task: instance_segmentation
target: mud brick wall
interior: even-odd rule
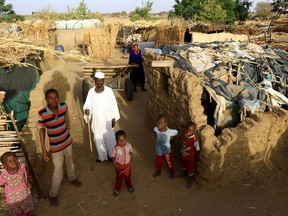
[[[200,157],[201,161],[197,163],[198,174],[195,179],[201,184],[205,184],[208,182],[219,181],[248,180],[258,182],[271,180],[271,176],[275,175],[275,172],[284,174],[288,172],[287,160],[288,144],[287,146],[288,132],[288,112],[282,109],[267,113],[257,113],[247,118],[234,128],[227,128],[223,130],[221,135],[215,137],[215,132],[214,128],[207,124],[207,117],[204,113],[204,109],[201,103],[201,99],[203,88],[195,75],[173,68],[173,62],[170,58],[155,54],[146,48],[144,58],[144,67],[147,80],[150,87],[148,105],[147,122],[150,128],[156,125],[157,117],[161,114],[167,115],[168,119],[168,127],[176,129],[183,133],[186,121],[193,120],[198,126],[198,137],[200,141],[201,149]],[[152,61],[172,61],[171,67],[152,67]],[[179,149],[180,141],[179,137],[175,140],[177,148],[173,148],[173,153],[179,156]]]
[[[171,59],[166,59],[162,56],[158,55],[154,55],[150,52],[146,50],[144,58],[144,66],[147,80],[150,87],[148,105],[148,125],[152,127],[156,125],[157,117],[161,114],[165,114],[168,118],[169,128],[175,128],[182,132],[187,122],[192,120],[200,127],[206,124],[207,116],[203,114],[204,110],[203,106],[201,104],[201,98],[203,89],[198,80],[195,76],[188,72],[184,72],[179,69],[176,69],[172,67],[152,68],[152,61],[162,60],[167,60],[171,61]]]
[[[198,165],[198,169],[201,179],[206,181],[213,180],[231,181],[231,179],[243,180],[255,184],[264,183],[271,180],[274,177],[285,175],[286,177],[288,170],[287,162],[288,160],[287,156],[288,148],[287,144],[288,132],[287,128],[288,124],[288,111],[280,109],[273,112],[264,113],[260,112],[254,114],[240,123],[234,128],[227,128],[223,130],[221,135],[217,137],[213,134],[214,130],[210,125],[205,126],[201,132],[202,149],[201,154],[202,161]]]
[[[38,111],[42,108],[46,106],[45,91],[51,88],[57,89],[59,93],[59,101],[65,101],[67,104],[67,97],[66,92],[70,90],[70,87],[67,81],[68,73],[67,68],[63,67],[67,64],[61,59],[56,66],[55,69],[48,72],[44,72],[41,76],[40,82],[37,84],[36,88],[31,91],[29,100],[31,101],[31,105],[27,122],[25,126],[22,131],[25,135],[23,138],[26,143],[33,141],[33,145],[27,145],[30,149],[26,149],[30,152],[34,152],[35,150],[37,154],[42,152],[40,140],[38,133],[39,133],[37,126],[38,116]],[[51,149],[48,141],[47,133],[46,135],[46,149]],[[33,150],[32,148],[37,148]]]
[[[188,72],[184,72],[178,69],[172,67],[151,68],[152,61],[163,60],[171,61],[171,59],[166,59],[162,56],[158,55],[154,55],[146,50],[144,58],[144,67],[147,80],[150,88],[148,92],[149,94],[147,113],[147,122],[150,128],[152,128],[156,126],[158,116],[161,114],[167,115],[168,127],[173,129],[177,129],[180,133],[184,133],[185,126],[188,121],[194,121],[197,125],[200,128],[207,124],[207,116],[203,114],[204,110],[203,106],[201,104],[201,98],[203,89],[198,80],[195,76]],[[179,157],[181,142],[179,135],[172,141],[172,149],[176,158]]]

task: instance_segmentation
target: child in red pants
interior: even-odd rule
[[[193,122],[188,122],[187,124],[185,133],[181,136],[182,140],[181,156],[182,162],[182,168],[181,166],[182,171],[179,177],[183,177],[188,174],[187,182],[186,183],[186,187],[189,188],[192,186],[194,173],[195,173],[196,165],[196,160],[198,160],[199,156],[200,147],[198,141],[198,140],[195,134],[197,125]]]
[[[171,147],[170,140],[179,133],[177,132],[179,131],[171,129],[167,127],[167,121],[165,116],[161,114],[158,118],[157,125],[158,126],[154,128],[154,130],[156,137],[156,166],[157,170],[156,171],[153,175],[153,177],[158,177],[161,173],[162,165],[165,160],[170,171],[170,178],[174,178],[175,177],[174,168],[174,163],[173,156],[171,151]]]
[[[113,164],[114,162],[116,173],[116,181],[114,191],[114,196],[118,196],[120,192],[122,185],[123,177],[125,181],[129,192],[132,193],[134,192],[134,188],[131,181],[131,158],[132,148],[131,144],[127,143],[126,139],[126,135],[125,131],[119,129],[116,133],[116,144],[112,152]]]

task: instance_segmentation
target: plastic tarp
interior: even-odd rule
[[[229,107],[240,111],[247,108],[252,114],[256,111],[266,111],[273,107],[288,107],[288,53],[269,46],[261,46],[251,43],[240,43],[231,41],[229,42],[193,43],[182,46],[163,46],[159,48],[162,50],[161,54],[175,59],[174,67],[179,68],[184,71],[190,72],[197,76],[200,82],[213,98],[217,104],[215,118],[215,123],[219,126],[223,125],[219,119],[224,119],[220,116],[228,109],[229,105],[234,104]],[[220,97],[225,99],[225,107]]]
[[[18,120],[17,125],[19,127],[20,131],[25,124],[28,117],[30,106],[29,96],[32,89],[34,89],[40,78],[38,71],[36,68],[34,61],[28,61],[26,62],[35,66],[26,67],[15,65],[7,69],[0,69],[0,90],[6,92],[4,101],[3,105],[7,114],[14,110],[14,117]]]

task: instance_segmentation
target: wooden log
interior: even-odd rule
[[[111,72],[107,73],[109,72],[104,72],[105,76],[105,78],[110,77],[108,76],[113,77],[120,75],[119,74]],[[94,74],[91,74],[85,73],[84,76],[91,76]]]
[[[21,151],[21,147],[19,146],[10,146],[6,147],[1,147],[0,150],[1,155],[4,153],[8,151],[13,151],[11,152],[17,151]]]
[[[121,68],[119,69],[130,68],[135,68],[140,66],[136,64],[125,64],[123,65],[91,65],[91,68],[100,69],[117,69]]]
[[[15,131],[0,131],[0,134],[16,134]]]
[[[9,123],[13,121],[10,120],[0,119],[0,124],[3,123]],[[18,122],[18,120],[14,120],[17,122]]]
[[[21,143],[21,147],[22,151],[24,154],[25,160],[31,176],[37,191],[40,198],[46,198],[46,197],[41,189],[35,174],[29,159],[27,151],[25,146],[23,142],[22,143],[22,138],[18,129],[18,127],[14,118],[14,114],[13,110],[12,110],[9,115],[9,116],[11,120],[18,137],[18,138]]]
[[[0,144],[0,148],[5,147],[11,147],[16,146],[20,146],[20,143],[12,143],[14,144],[8,143],[10,144],[6,143],[8,144]]]
[[[0,141],[4,142],[2,141],[16,141],[19,139],[14,137],[13,139],[13,137],[11,138],[9,137],[10,138],[5,138],[1,137],[0,140]]]
[[[18,136],[14,134],[0,134],[0,141],[2,137],[3,138],[7,138],[16,137]]]
[[[4,144],[9,143],[13,144],[14,143],[19,143],[19,140],[11,141],[4,141],[0,140],[0,144]]]
[[[95,71],[93,70],[85,70],[82,72],[87,73],[93,73]]]
[[[173,65],[174,61],[152,61],[151,67],[153,68],[154,67],[171,67]]]

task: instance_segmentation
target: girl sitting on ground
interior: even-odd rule
[[[16,216],[32,216],[32,212],[34,208],[34,203],[32,195],[30,190],[31,186],[27,179],[27,174],[25,164],[20,164],[17,157],[15,153],[11,152],[6,152],[1,156],[0,160],[2,164],[4,169],[0,176],[0,185],[4,185],[5,187],[6,202],[8,207],[12,214]]]

